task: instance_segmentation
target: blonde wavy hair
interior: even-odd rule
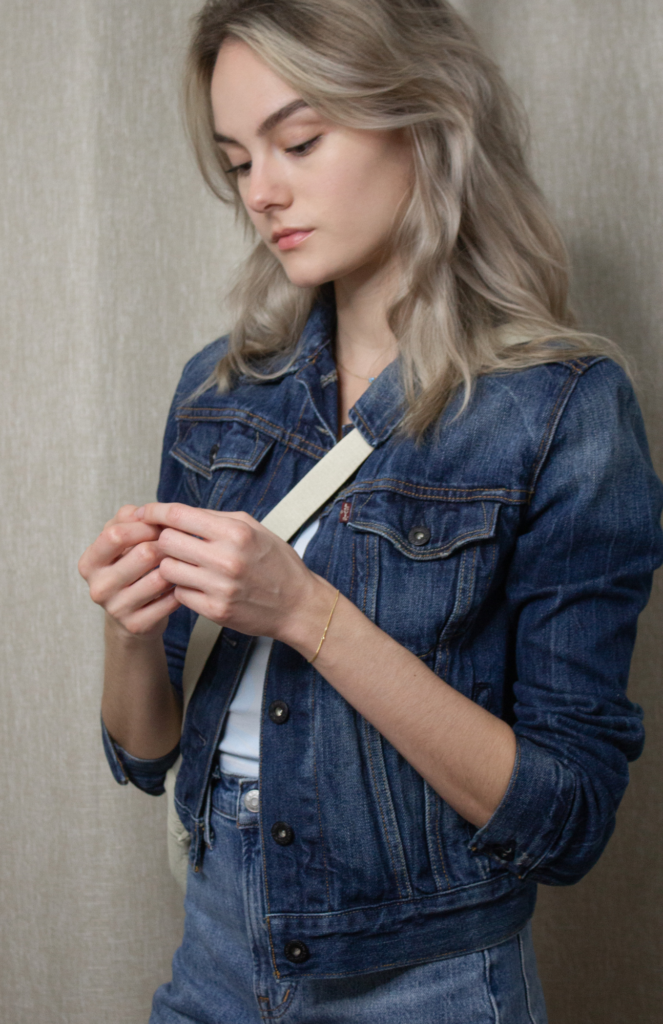
[[[253,237],[257,237],[228,169],[228,158],[214,141],[210,86],[218,51],[228,36],[243,41],[311,106],[336,123],[360,129],[408,129],[411,140],[416,178],[408,204],[394,227],[393,244],[403,256],[404,280],[387,313],[388,324],[398,341],[400,366],[407,406],[402,429],[419,436],[438,419],[453,392],[463,386],[465,407],[477,376],[591,354],[617,354],[609,341],[580,331],[568,306],[568,259],[563,241],[529,172],[524,155],[524,119],[497,67],[484,52],[467,24],[446,0],[208,0],[196,17],[185,73],[185,111],[188,130],[203,177],[218,199],[235,205],[236,214]],[[295,358],[298,340],[315,301],[329,297],[329,285],[301,289],[290,282],[280,262],[260,240],[241,267],[229,296],[234,318],[227,351],[210,380],[226,391],[238,373],[265,379],[275,357]]]

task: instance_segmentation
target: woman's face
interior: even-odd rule
[[[299,287],[312,286],[359,274],[364,281],[383,264],[394,258],[386,245],[395,219],[409,195],[412,177],[411,149],[404,130],[380,131],[351,129],[329,121],[314,111],[241,40],[228,39],[220,49],[211,84],[211,95],[217,141],[230,159],[244,205],[261,238],[282,264],[290,280]],[[293,231],[279,241],[278,234]]]

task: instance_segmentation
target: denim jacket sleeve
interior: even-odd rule
[[[638,617],[650,594],[652,572],[663,560],[663,544],[660,522],[663,488],[652,468],[638,405],[626,377],[615,363],[602,359],[582,374],[562,413],[542,467],[511,565],[506,591],[516,632],[515,726],[517,758],[507,793],[488,823],[473,836],[471,849],[499,856],[514,874],[550,884],[576,883],[596,862],[614,829],[616,810],[628,782],[628,762],[638,758],[643,746],[642,708],[626,699],[626,688]]]
[[[142,759],[131,755],[112,739],[102,719],[101,726],[104,750],[114,778],[123,786],[130,782],[148,794],[158,796],[164,792],[164,779],[168,770],[176,761],[179,755],[179,743],[169,754],[157,759]]]

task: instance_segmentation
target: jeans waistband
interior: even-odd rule
[[[211,806],[212,810],[234,821],[239,825],[256,825],[258,821],[258,803],[259,784],[257,779],[231,775],[221,771],[217,763],[214,769],[211,782]]]

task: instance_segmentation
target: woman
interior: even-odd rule
[[[156,1022],[351,1021],[438,1024],[546,1021],[529,930],[537,883],[573,884],[597,861],[614,827],[615,812],[643,740],[640,709],[624,695],[637,621],[663,550],[659,519],[662,501],[630,383],[606,344],[576,331],[568,311],[565,252],[524,164],[517,117],[502,78],[445,0],[210,0],[198,16],[187,76],[189,122],[203,174],[220,199],[231,200],[258,241],[236,284],[234,330],[189,361],[167,422],[158,503],[121,508],[79,563],[94,600],[106,609],[107,662],[102,713],[107,754],[115,776],[156,794],[181,750],[176,807],[192,835],[184,940],[173,961],[173,981],[156,992],[151,1021]],[[260,524],[267,512],[352,428],[374,447],[366,462],[289,546]],[[180,744],[182,663],[197,613],[225,626],[188,709]]]

